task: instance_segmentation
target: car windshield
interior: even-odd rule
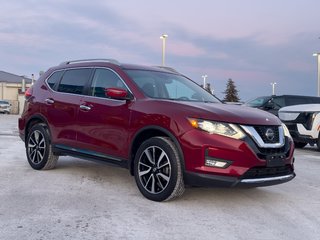
[[[161,72],[146,70],[126,70],[126,72],[136,84],[143,92],[147,96],[151,98],[172,100],[179,101],[209,102],[216,103],[220,103],[220,101],[197,84],[184,76],[170,73]]]
[[[251,107],[259,107],[263,106],[266,102],[270,100],[270,97],[257,97],[259,98],[255,98],[246,102],[244,105]]]

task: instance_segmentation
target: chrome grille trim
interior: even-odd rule
[[[280,126],[278,127],[279,135],[279,142],[275,143],[265,143],[254,127],[250,126],[240,125],[243,130],[251,137],[260,148],[280,148],[284,146],[285,144],[284,130],[283,130],[282,126]]]

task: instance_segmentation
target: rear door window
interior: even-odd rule
[[[58,90],[60,92],[76,94],[83,94],[83,92],[84,88],[88,81],[91,75],[92,69],[88,68],[84,68],[80,69],[77,69],[67,70],[63,76],[63,77],[59,85]]]
[[[286,103],[288,106],[293,105],[306,104],[310,103],[309,99],[305,97],[300,97],[300,96],[298,97],[289,97],[286,99]]]
[[[313,97],[310,99],[310,103],[320,103],[320,98],[318,97]]]

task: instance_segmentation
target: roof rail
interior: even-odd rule
[[[156,67],[164,69],[175,73],[180,73],[178,71],[173,68],[165,66],[156,66]]]
[[[77,63],[90,62],[107,62],[112,63],[117,65],[121,65],[120,64],[117,60],[113,59],[82,59],[78,60],[74,60],[62,62],[60,65],[65,65]]]

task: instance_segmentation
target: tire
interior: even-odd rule
[[[317,147],[317,150],[320,151],[320,134],[319,132],[318,138],[316,143]]]
[[[307,144],[308,143],[298,142],[294,142],[295,146],[295,148],[304,148]]]
[[[56,166],[59,156],[53,154],[50,136],[49,132],[45,124],[37,124],[31,128],[27,137],[26,142],[26,153],[28,161],[30,165],[33,169],[40,170],[46,170],[54,168]]]
[[[181,158],[178,153],[177,149],[173,142],[169,138],[161,137],[153,137],[142,143],[135,156],[134,165],[134,174],[137,185],[142,195],[151,200],[160,202],[165,201],[181,196],[184,191],[184,185],[181,164]]]

